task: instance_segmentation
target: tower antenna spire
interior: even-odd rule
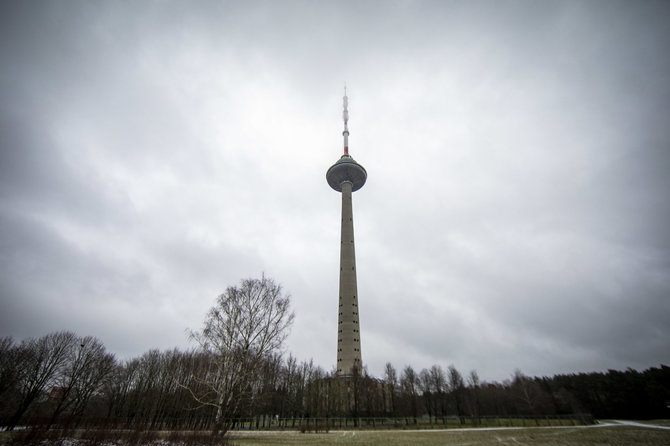
[[[348,147],[348,138],[349,134],[348,125],[348,121],[349,117],[348,112],[348,98],[346,88],[346,82],[344,86],[343,108],[343,112],[344,128],[343,132],[344,142],[344,155],[349,156]]]

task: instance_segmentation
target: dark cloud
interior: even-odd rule
[[[203,3],[3,3],[0,13],[0,236],[2,335],[28,337],[63,328],[97,336],[124,358],[150,349],[187,345],[184,328],[197,328],[216,295],[243,278],[266,273],[276,278],[292,296],[297,317],[288,348],[301,359],[313,358],[328,370],[334,359],[340,197],[325,184],[325,171],[341,152],[340,88],[347,80],[350,92],[352,154],[369,170],[368,183],[354,198],[364,361],[372,373],[380,374],[385,362],[422,368],[436,363],[478,370],[484,379],[504,379],[516,368],[532,374],[650,366],[668,362],[670,267],[669,251],[670,133],[665,122],[670,108],[668,3],[651,1],[633,4],[626,2],[501,3],[497,2]]]

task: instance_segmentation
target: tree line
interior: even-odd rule
[[[641,372],[633,370],[557,375],[553,377],[530,378],[517,371],[511,379],[501,382],[480,382],[475,371],[464,378],[453,365],[444,370],[439,364],[418,372],[408,365],[399,372],[388,362],[383,378],[374,378],[365,373],[344,380],[312,363],[274,354],[260,361],[255,379],[240,396],[234,411],[226,415],[231,418],[256,417],[302,418],[307,417],[466,417],[589,413],[598,418],[668,418],[670,397],[670,367],[651,368]],[[118,362],[96,338],[78,336],[69,332],[59,332],[17,343],[10,338],[0,339],[0,425],[12,427],[18,424],[70,425],[74,426],[141,427],[151,429],[211,429],[216,422],[217,407],[199,403],[193,394],[207,394],[209,377],[216,374],[207,353],[197,350],[152,350],[128,361]]]
[[[208,314],[202,330],[190,333],[198,347],[188,350],[152,350],[126,361],[118,361],[97,338],[64,331],[17,342],[10,337],[0,338],[0,424],[10,430],[19,425],[39,425],[45,427],[92,427],[158,429],[208,429],[225,432],[240,418],[264,420],[342,417],[467,418],[588,413],[597,418],[670,418],[670,367],[663,365],[640,372],[634,370],[558,375],[551,377],[529,377],[518,371],[504,382],[481,382],[475,370],[463,375],[453,364],[445,368],[437,364],[419,371],[408,365],[398,369],[388,362],[381,377],[370,376],[363,368],[345,379],[309,361],[298,361],[293,355],[281,356],[281,346],[293,319],[288,298],[270,278],[241,281],[240,286],[227,288]]]

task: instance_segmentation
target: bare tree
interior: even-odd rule
[[[390,401],[390,411],[389,411],[392,416],[396,416],[396,395],[398,384],[398,379],[396,370],[390,362],[387,362],[385,366],[385,375],[384,380],[388,394],[388,397]]]
[[[15,343],[12,337],[4,337],[0,339],[0,425],[5,425],[8,419],[12,414],[18,404],[19,397],[18,388],[24,367],[23,361],[26,359],[25,350]]]
[[[468,411],[471,417],[479,424],[480,406],[479,398],[480,388],[480,380],[478,374],[475,370],[471,370],[468,379],[468,394],[467,403]]]
[[[2,337],[0,340],[0,358],[3,358],[0,362],[0,397],[4,396],[4,392],[10,389],[15,384],[17,373],[15,363],[13,360],[17,349],[15,345],[12,337]]]
[[[190,335],[211,358],[212,373],[201,380],[206,390],[199,392],[189,388],[193,397],[202,405],[208,405],[216,408],[215,426],[214,433],[225,432],[231,427],[232,417],[238,415],[241,407],[252,396],[254,383],[260,371],[262,360],[279,351],[295,316],[290,311],[290,296],[283,296],[281,286],[263,275],[260,279],[251,279],[243,280],[239,287],[230,287],[218,297],[215,306],[208,311],[202,331],[192,331]]]
[[[418,415],[418,399],[419,377],[411,366],[407,365],[403,371],[400,380],[400,386],[403,397],[406,401],[409,410],[408,412],[416,419]]]
[[[462,423],[464,423],[464,396],[465,384],[461,374],[455,367],[453,364],[448,367],[448,372],[449,388],[455,404],[457,414],[459,417]]]
[[[117,363],[115,356],[111,353],[106,352],[104,345],[96,338],[88,336],[81,339],[79,347],[81,350],[78,360],[82,362],[81,367],[82,371],[78,374],[78,378],[73,388],[74,391],[72,397],[74,401],[71,408],[71,414],[72,418],[81,418],[85,413],[91,399],[95,394],[100,394],[104,386],[111,377]]]
[[[102,381],[111,371],[114,361],[113,355],[106,353],[104,345],[96,338],[89,336],[82,338],[73,338],[66,347],[65,358],[62,366],[59,371],[55,384],[57,390],[54,394],[55,406],[46,428],[49,429],[61,414],[69,409],[74,409],[73,413],[82,413],[92,394],[101,387]]]
[[[535,380],[528,377],[517,369],[514,374],[512,383],[510,389],[512,395],[516,402],[517,411],[523,414],[540,414],[553,413],[555,410],[551,398],[539,385]]]
[[[436,397],[434,389],[432,383],[430,372],[428,369],[425,368],[421,370],[418,376],[418,380],[419,388],[421,392],[424,399],[424,405],[429,417],[429,421],[432,425],[433,418],[436,414],[435,407],[435,401]]]
[[[70,347],[76,340],[76,334],[69,332],[63,331],[46,335],[38,339],[30,339],[21,343],[19,347],[22,351],[23,362],[19,379],[20,402],[9,421],[6,430],[12,430],[32,404],[54,380],[67,359],[67,355]]]
[[[447,412],[447,405],[446,394],[447,386],[445,373],[441,366],[437,365],[433,365],[430,370],[430,376],[431,386],[435,395],[435,412],[436,416],[444,416]]]

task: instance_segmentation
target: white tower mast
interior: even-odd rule
[[[349,155],[348,150],[348,135],[349,137],[348,122],[349,117],[348,110],[348,100],[346,88],[346,83],[344,87],[343,108],[343,112],[344,128],[343,132],[344,142],[344,155]]]

